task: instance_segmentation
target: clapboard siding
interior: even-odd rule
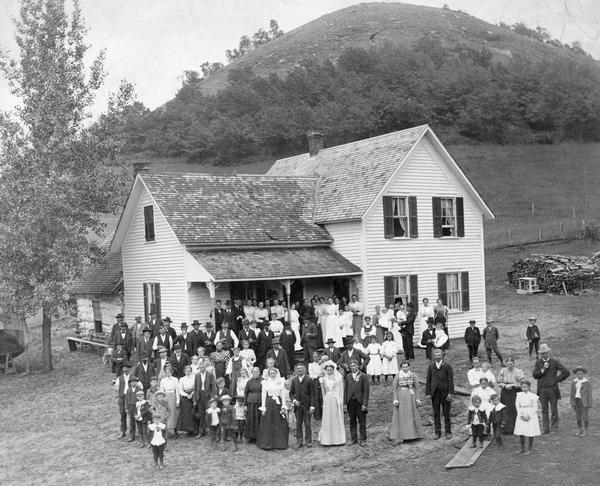
[[[189,306],[189,320],[192,321],[196,319],[203,323],[211,320],[210,316],[211,310],[211,303],[208,290],[205,283],[195,282],[190,285],[188,292]],[[230,291],[228,283],[221,283],[215,292],[215,298],[221,300],[224,306],[226,301],[230,299]]]
[[[434,302],[437,297],[437,272],[469,272],[470,311],[452,313],[449,318],[449,330],[452,337],[461,336],[470,318],[482,323],[485,312],[485,291],[482,214],[471,197],[466,192],[453,173],[427,139],[422,139],[395,178],[384,191],[384,195],[417,196],[419,238],[413,239],[384,239],[384,233],[382,197],[376,201],[365,217],[365,264],[363,269],[367,294],[366,302],[370,312],[384,301],[384,275],[418,274],[419,301],[426,297]],[[432,196],[459,196],[464,198],[465,237],[461,238],[445,239],[433,239]]]
[[[324,225],[333,238],[332,248],[354,264],[362,268],[361,247],[361,228],[362,226],[360,221],[346,222]]]
[[[125,304],[125,314],[127,322],[133,322],[136,315],[144,316],[143,289],[143,283],[160,283],[161,289],[161,309],[163,317],[169,316],[176,323],[188,320],[188,291],[185,277],[184,262],[185,251],[158,208],[146,190],[144,189],[137,204],[134,216],[124,240],[122,251]],[[155,241],[146,243],[144,233],[144,206],[154,205]]]

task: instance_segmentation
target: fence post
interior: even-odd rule
[[[562,240],[564,237],[564,225],[562,221],[560,224],[560,236]]]
[[[508,233],[508,242],[510,246],[511,243],[511,231],[509,228]]]
[[[542,228],[540,225],[539,230],[539,241],[542,241],[543,234],[542,233]]]

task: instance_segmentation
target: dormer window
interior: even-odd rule
[[[153,206],[149,205],[144,207],[144,214],[145,236],[145,241],[155,241],[154,219],[154,215]]]

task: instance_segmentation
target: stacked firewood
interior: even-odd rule
[[[534,254],[527,258],[516,260],[513,264],[512,269],[508,274],[508,280],[511,286],[518,287],[520,277],[535,277],[540,290],[555,293],[572,293],[587,289],[600,287],[600,252],[596,252],[592,257]]]

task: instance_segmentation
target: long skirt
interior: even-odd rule
[[[170,414],[167,420],[167,429],[175,429],[177,426],[179,414],[179,411],[176,405],[176,394],[173,392],[166,393],[165,398],[169,406]]]
[[[197,433],[198,428],[198,424],[193,415],[193,401],[189,398],[181,396],[180,403],[179,416],[177,424],[177,428],[178,432],[182,432]]]
[[[502,388],[500,396],[500,401],[506,406],[507,412],[506,424],[504,430],[504,434],[513,434],[514,429],[516,421],[517,413],[516,407],[515,403],[518,390],[513,388],[514,389],[506,389]]]
[[[340,445],[345,444],[346,440],[343,409],[343,404],[339,402],[336,393],[326,393],[323,399],[323,413],[321,427],[319,434],[319,443],[322,445]]]
[[[360,337],[361,335],[362,323],[362,316],[358,315],[353,315],[352,321],[352,325],[353,335],[356,336]]]
[[[246,439],[251,440],[256,440],[261,419],[261,412],[259,411],[260,403],[247,403],[247,413],[245,435]]]
[[[257,446],[262,449],[268,450],[277,449],[288,449],[289,432],[287,419],[281,415],[281,404],[278,404],[273,398],[268,396],[266,399],[266,413],[261,417],[257,437]]]
[[[420,415],[417,408],[415,395],[411,393],[408,388],[399,388],[398,395],[399,406],[393,408],[392,424],[390,430],[390,439],[395,440],[408,440],[423,438],[423,433]]]
[[[343,338],[342,331],[340,327],[340,321],[338,315],[329,315],[324,319],[323,330],[324,334],[323,337],[325,344],[331,337],[335,342],[335,346],[339,348],[343,346]]]

